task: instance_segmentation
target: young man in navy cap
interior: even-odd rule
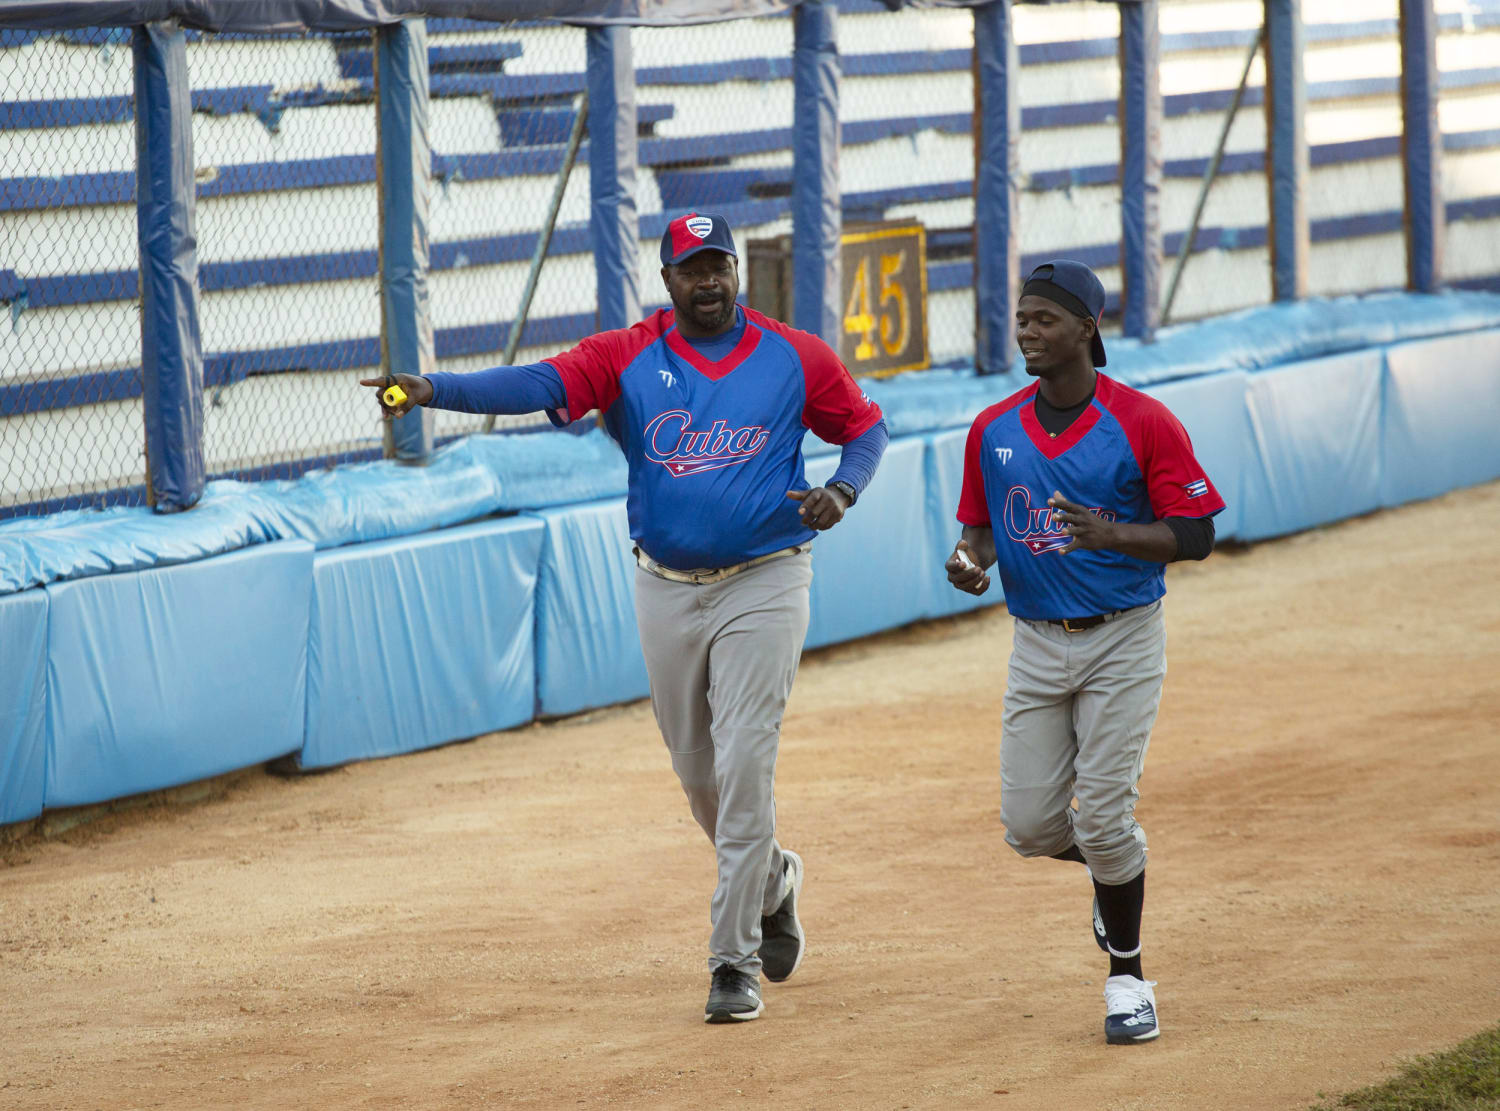
[[[1019,347],[1034,383],[979,414],[969,433],[958,516],[963,535],[945,569],[957,589],[980,595],[990,587],[986,568],[997,565],[1008,609],[1016,620],[1003,711],[1001,818],[1009,845],[1023,857],[1043,856],[1084,863],[1093,879],[1093,937],[1108,956],[1105,1033],[1111,1045],[1148,1041],[1159,1035],[1153,987],[1142,972],[1140,930],[1144,893],[1145,837],[1134,816],[1138,783],[1165,676],[1164,567],[1173,560],[1206,558],[1213,545],[1213,518],[1225,505],[1193,454],[1187,433],[1165,406],[1095,370],[1107,364],[1098,325],[1106,296],[1097,276],[1082,263],[1060,260],[1037,267],[1023,286],[1016,314]]]
[[[560,426],[596,410],[628,458],[628,524],[636,549],[636,612],[656,718],[694,817],[716,847],[719,880],[711,902],[710,990],[704,1018],[713,1023],[743,1022],[762,1015],[759,975],[781,982],[797,971],[805,946],[797,906],[803,880],[803,860],[775,839],[774,775],[780,726],[808,625],[813,535],[838,523],[874,474],[888,439],[882,415],[824,341],[739,305],[737,257],[730,227],[719,215],[691,213],[671,221],[661,242],[662,277],[673,306],[628,329],[601,333],[542,363],[463,374],[396,375],[409,399],[386,416],[400,415],[416,404],[480,414],[545,411]],[[845,450],[827,485],[809,489],[800,448],[807,429]],[[361,383],[381,390],[393,380],[379,377]]]

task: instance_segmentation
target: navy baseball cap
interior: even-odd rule
[[[1096,328],[1092,341],[1092,362],[1095,367],[1106,366],[1106,353],[1099,330],[1100,320],[1105,302],[1105,291],[1098,277],[1087,265],[1071,260],[1055,260],[1036,267],[1023,285],[1020,296],[1035,295],[1052,301],[1075,315],[1093,319]]]
[[[702,250],[711,249],[722,251],[737,258],[733,237],[728,223],[721,215],[690,213],[670,221],[663,236],[661,246],[661,258],[664,265],[676,265]]]

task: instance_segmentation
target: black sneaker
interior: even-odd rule
[[[761,916],[762,941],[759,951],[764,973],[768,980],[779,983],[790,978],[800,965],[805,949],[805,936],[797,915],[797,906],[804,875],[803,861],[798,854],[785,849],[787,890],[781,903],[772,914]]]
[[[722,965],[713,970],[710,992],[705,1010],[705,1022],[718,1024],[752,1020],[761,1016],[763,1009],[757,978],[732,966]]]

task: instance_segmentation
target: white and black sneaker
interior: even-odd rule
[[[711,988],[705,1010],[705,1022],[717,1024],[754,1020],[761,1016],[763,1008],[757,977],[729,965],[720,965],[712,971]]]
[[[786,893],[774,912],[761,918],[762,939],[759,951],[763,972],[768,980],[779,983],[789,979],[800,965],[805,949],[805,936],[797,914],[797,907],[804,876],[803,860],[796,852],[783,850],[785,859]]]
[[[1108,1044],[1131,1044],[1152,1040],[1159,1035],[1153,989],[1156,982],[1143,980],[1129,975],[1108,976],[1104,990],[1106,1005],[1105,1031]]]

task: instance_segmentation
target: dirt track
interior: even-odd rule
[[[1158,989],[1163,1037],[1140,1048],[1103,1045],[1101,957],[1088,934],[1088,887],[1077,866],[1012,858],[998,828],[997,717],[1011,622],[1002,610],[920,627],[809,656],[787,718],[778,781],[780,836],[807,858],[808,959],[792,982],[766,986],[767,1017],[739,1028],[702,1023],[712,851],[690,820],[645,703],[296,781],[241,776],[216,800],[111,817],[55,839],[10,845],[0,873],[0,1103],[5,1108],[691,1107],[1065,1109],[1069,1111],[1303,1109],[1317,1095],[1375,1081],[1409,1055],[1446,1046],[1500,1019],[1500,741],[1499,483],[1212,559],[1169,572],[1169,677],[1138,811],[1151,837],[1144,958]]]

